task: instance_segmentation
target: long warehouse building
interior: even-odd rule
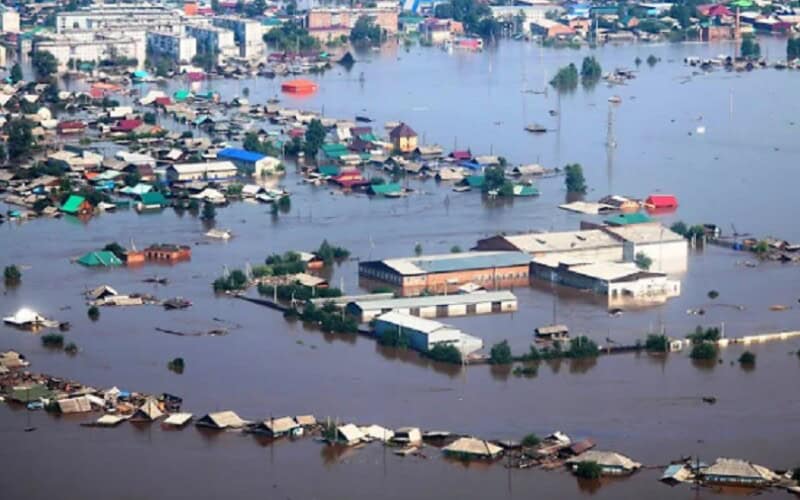
[[[416,296],[424,293],[439,294],[447,294],[457,292],[459,287],[471,283],[490,290],[529,285],[529,269],[531,257],[524,252],[468,252],[362,262],[358,265],[361,284],[367,287],[388,286],[403,296]]]
[[[507,312],[515,312],[518,306],[516,295],[508,291],[498,291],[496,292],[478,292],[467,294],[444,295],[419,297],[389,298],[381,300],[358,300],[350,302],[347,306],[347,312],[365,323],[370,321],[382,314],[392,311],[424,318],[429,318]]]
[[[482,339],[463,333],[460,329],[437,321],[417,317],[393,311],[383,314],[375,319],[374,330],[376,336],[381,337],[387,334],[398,333],[406,338],[410,347],[419,351],[425,352],[438,345],[451,345],[457,348],[464,357],[482,348],[483,344]]]

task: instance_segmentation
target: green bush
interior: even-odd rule
[[[756,355],[749,351],[744,351],[740,356],[738,360],[740,364],[745,365],[754,365],[756,361]]]
[[[537,435],[533,433],[529,433],[523,437],[521,442],[522,446],[527,447],[534,447],[540,444],[541,440]]]
[[[41,339],[42,345],[46,347],[61,348],[64,346],[64,336],[60,334],[54,333],[49,333],[42,336]]]
[[[565,356],[571,358],[578,358],[597,357],[599,354],[599,349],[596,343],[590,339],[584,336],[581,336],[570,340],[570,349],[564,353]]]
[[[460,351],[455,346],[448,344],[438,344],[424,353],[427,357],[435,361],[453,364],[462,364],[462,359]]]
[[[403,348],[407,348],[409,345],[409,340],[408,335],[400,328],[384,331],[378,338],[378,343],[385,346]]]
[[[93,321],[99,320],[100,312],[98,307],[93,305],[94,306],[89,307],[87,311],[87,314],[89,318]]]
[[[702,342],[694,345],[690,353],[690,358],[697,360],[712,360],[716,359],[717,355],[717,347],[715,344],[708,342]]]
[[[490,353],[489,363],[495,365],[504,365],[511,364],[513,360],[512,353],[507,340],[503,340],[503,341],[492,346]]]
[[[645,343],[645,349],[649,351],[656,352],[666,352],[668,349],[668,345],[669,343],[668,338],[664,335],[659,335],[651,334],[647,336]]]
[[[577,463],[574,471],[576,476],[580,478],[587,479],[599,479],[602,475],[602,468],[597,462],[591,461],[582,461]]]
[[[247,277],[243,271],[237,269],[230,272],[227,277],[220,277],[215,280],[212,285],[215,292],[232,291],[242,290],[242,289],[246,288],[248,282]]]
[[[64,347],[64,351],[68,354],[72,355],[77,354],[78,350],[79,350],[77,345],[73,342],[70,342]]]
[[[185,363],[183,357],[177,357],[168,362],[167,366],[169,370],[179,374],[183,374],[185,367]]]
[[[5,267],[4,272],[4,280],[6,284],[18,284],[21,280],[21,273],[19,269],[16,265],[10,265]]]
[[[323,240],[320,246],[315,253],[320,258],[324,261],[325,265],[330,265],[334,263],[334,261],[340,261],[350,257],[350,251],[342,247],[336,246],[329,244],[327,240]]]

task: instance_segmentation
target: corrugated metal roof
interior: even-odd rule
[[[433,307],[441,305],[463,305],[483,303],[517,301],[516,297],[511,291],[498,291],[494,292],[478,292],[467,294],[424,296],[420,297],[392,298],[382,300],[357,300],[350,303],[363,310],[399,309],[423,307]]]
[[[381,321],[395,325],[404,328],[428,334],[444,329],[453,330],[459,330],[454,327],[437,321],[422,318],[393,311],[391,311],[381,315],[376,318],[377,321]]]
[[[502,452],[502,448],[491,443],[490,442],[470,437],[462,437],[442,449],[447,453],[461,454],[490,457],[494,457],[498,455]]]
[[[235,160],[235,161],[256,162],[266,157],[266,155],[242,149],[232,148],[225,148],[217,153],[217,158]]]
[[[430,273],[438,273],[525,265],[530,263],[530,256],[521,252],[483,252],[478,251],[453,254],[441,254],[428,256],[385,260],[383,263],[403,275],[414,275]]]
[[[625,456],[615,452],[599,451],[595,450],[591,450],[571,458],[566,462],[569,464],[576,464],[582,462],[594,462],[603,467],[609,467],[620,468],[626,470],[632,470],[640,468],[641,464],[632,460]]]
[[[597,248],[618,246],[619,242],[608,234],[600,230],[584,230],[577,231],[542,233],[531,233],[518,235],[504,236],[503,238],[520,250],[531,253],[573,251]]]

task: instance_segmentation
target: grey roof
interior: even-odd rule
[[[483,303],[517,301],[516,295],[509,291],[497,291],[493,292],[477,292],[466,294],[442,295],[415,297],[392,298],[383,300],[358,300],[350,303],[362,310],[374,310],[415,308],[420,307],[433,307],[441,305],[465,305]]]
[[[713,464],[702,471],[703,475],[747,478],[754,478],[766,481],[774,479],[774,473],[765,467],[753,464],[743,460],[726,458],[718,458]]]
[[[522,252],[504,251],[492,252],[476,251],[453,254],[443,254],[409,258],[388,259],[383,261],[385,265],[404,275],[416,275],[432,273],[440,273],[457,271],[526,265],[530,263],[530,256]]]
[[[615,452],[611,452],[594,450],[590,450],[575,457],[570,458],[567,462],[569,464],[576,464],[582,462],[594,462],[603,467],[614,468],[619,468],[625,470],[634,470],[640,468],[641,464],[632,460],[625,456]]]

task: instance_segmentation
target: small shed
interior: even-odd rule
[[[163,422],[164,425],[175,427],[182,427],[190,422],[192,417],[192,413],[173,413],[168,416]]]
[[[79,396],[81,397],[70,398],[59,400],[57,403],[62,414],[83,413],[92,411],[91,402],[86,396]]]
[[[355,425],[351,423],[337,427],[336,432],[336,440],[349,446],[355,445],[364,440],[365,436],[361,430]]]
[[[150,397],[135,411],[131,418],[132,421],[151,422],[161,418],[164,414],[161,409],[158,402],[154,398]]]
[[[392,440],[393,442],[405,444],[410,445],[417,444],[422,442],[422,435],[420,429],[415,427],[403,427],[397,429],[394,433]]]
[[[669,194],[651,194],[645,201],[645,205],[649,208],[661,209],[668,208],[678,208],[678,202],[676,196]]]
[[[60,211],[72,215],[78,215],[91,214],[93,210],[91,203],[82,196],[73,194],[69,196],[67,200],[60,206]]]
[[[288,416],[275,419],[264,420],[255,427],[254,432],[262,433],[275,438],[293,434],[298,429],[300,429],[300,425],[296,422],[294,418]]]

